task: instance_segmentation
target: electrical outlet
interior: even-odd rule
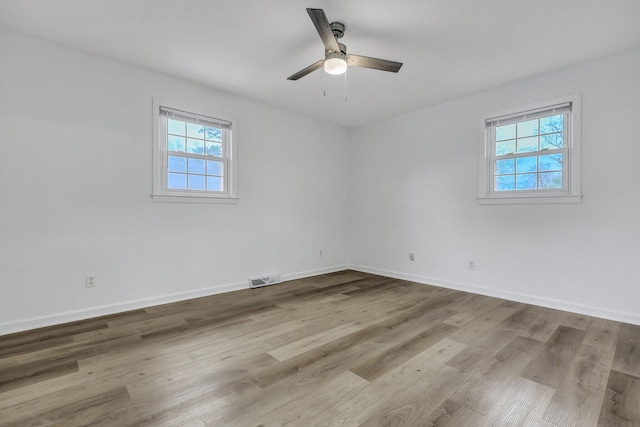
[[[414,261],[415,257],[414,253],[412,252],[410,253],[409,254],[409,259],[410,261]]]
[[[468,270],[474,270],[476,269],[476,265],[475,261],[471,260],[470,259],[467,263],[467,266]]]
[[[323,256],[323,251],[321,248],[319,251],[319,257],[322,258]]]
[[[96,280],[95,276],[90,276],[88,274],[85,278],[85,284],[86,288],[91,288],[96,287]]]

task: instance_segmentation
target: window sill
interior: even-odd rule
[[[494,205],[517,204],[577,204],[581,203],[582,195],[572,195],[550,196],[528,196],[505,196],[483,197],[479,197],[478,200],[479,204],[484,205]]]
[[[237,197],[233,197],[205,196],[196,194],[192,195],[186,194],[173,194],[169,195],[163,194],[152,194],[152,201],[162,203],[202,203],[225,204],[235,204],[239,201]]]

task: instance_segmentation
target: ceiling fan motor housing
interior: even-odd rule
[[[336,39],[339,39],[343,37],[345,29],[345,25],[343,23],[337,22],[333,22],[330,24],[330,28],[333,33],[333,34]]]
[[[347,50],[346,45],[342,43],[338,43],[338,44],[340,51],[334,51],[328,50],[325,52],[326,58],[329,58],[328,54],[332,54],[335,55],[330,57],[342,57],[346,56],[347,52]]]
[[[328,51],[325,54],[325,59],[335,58],[339,58],[345,60],[346,55],[347,53],[347,49],[345,44],[338,42],[338,47],[339,45],[340,52],[336,52]],[[344,34],[345,28],[344,24],[338,22],[334,22],[329,25],[335,38],[338,39],[342,38]]]

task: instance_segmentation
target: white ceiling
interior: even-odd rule
[[[355,127],[375,120],[443,102],[492,87],[610,54],[640,47],[640,0],[315,0],[0,0],[0,26],[11,30],[185,79],[291,110],[346,127]],[[347,74],[347,102],[344,101],[344,78],[329,76],[318,70],[298,81],[287,81],[287,77],[323,57],[324,47],[306,11],[306,7],[323,8],[330,22],[341,21],[347,26],[342,41],[351,53],[405,62],[398,74],[351,67]]]

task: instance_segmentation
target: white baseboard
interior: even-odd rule
[[[13,333],[82,320],[160,305],[213,295],[250,288],[247,279],[241,282],[190,291],[159,296],[95,307],[17,320],[0,324],[0,336]],[[283,281],[287,281],[345,270],[349,267],[347,265],[336,266],[282,275]]]
[[[282,276],[283,281],[289,281],[294,280],[325,274],[341,271],[349,269],[349,265],[341,265],[319,269],[310,270],[296,273],[284,274]]]
[[[570,312],[585,315],[607,319],[631,324],[640,325],[640,314],[609,309],[601,307],[593,306],[521,293],[507,291],[500,289],[488,288],[471,284],[450,281],[437,278],[428,277],[364,266],[354,265],[350,265],[348,269],[374,274],[405,280],[483,295],[534,305]]]
[[[23,331],[87,319],[160,305],[185,300],[248,288],[248,284],[245,280],[244,282],[185,292],[171,294],[119,303],[94,307],[35,317],[0,324],[0,335]]]

